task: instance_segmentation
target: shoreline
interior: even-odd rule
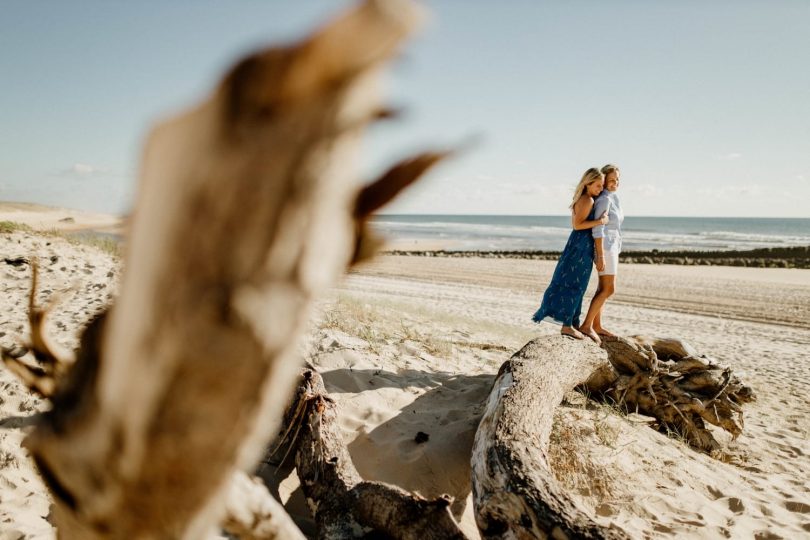
[[[810,268],[810,246],[794,246],[796,247],[762,248],[750,250],[714,251],[667,251],[659,250],[622,252],[619,257],[621,263],[639,264],[703,265],[766,268],[793,268],[806,269]],[[555,260],[561,255],[560,251],[513,250],[509,251],[483,250],[465,250],[431,249],[413,250],[391,249],[380,253],[384,255],[428,257],[509,259],[540,260]]]
[[[635,309],[647,309],[720,319],[747,321],[810,329],[810,269],[728,267],[701,265],[636,264],[620,266],[620,284],[610,302],[610,307],[619,304]],[[416,294],[419,289],[441,283],[451,287],[473,287],[477,295],[486,293],[503,299],[506,304],[517,302],[522,303],[526,319],[534,312],[555,269],[556,261],[474,257],[423,257],[382,255],[350,271],[349,279],[385,283],[381,288],[394,291],[404,283],[416,288],[400,295],[406,297]],[[596,290],[597,280],[594,273],[591,277],[586,299]]]

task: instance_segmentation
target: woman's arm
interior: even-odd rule
[[[599,219],[593,220],[587,220],[587,217],[593,206],[594,202],[591,197],[583,196],[574,204],[574,211],[572,215],[572,225],[575,230],[580,230],[589,229],[598,225],[603,225],[608,222],[607,211]]]
[[[605,261],[603,249],[603,238],[599,237],[594,239],[595,251],[595,263],[597,271],[602,272],[605,268]]]
[[[595,216],[600,216],[607,212],[609,217],[610,213],[610,202],[608,197],[599,195],[594,201],[594,209],[593,211]],[[605,224],[601,224],[593,227],[591,231],[594,239],[604,237],[605,228]]]

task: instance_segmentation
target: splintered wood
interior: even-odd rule
[[[102,324],[93,324],[73,367],[39,389],[56,397],[53,409],[43,415],[26,442],[54,498],[53,520],[60,538],[90,540],[98,538],[205,538],[223,518],[225,493],[236,471],[252,468],[278,426],[301,363],[295,349],[314,298],[337,280],[353,259],[359,230],[354,214],[361,189],[354,163],[363,129],[382,115],[377,88],[377,74],[419,22],[420,10],[406,0],[366,1],[297,44],[257,52],[235,65],[206,101],[154,127],[145,144],[137,202],[126,249],[120,296]],[[373,204],[377,208],[406,184],[400,181]],[[70,372],[89,375],[77,385]],[[22,372],[33,384],[38,373]]]

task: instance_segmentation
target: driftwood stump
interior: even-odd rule
[[[337,405],[327,394],[321,376],[313,369],[305,369],[294,398],[286,413],[279,443],[275,445],[269,457],[282,461],[284,456],[294,455],[296,471],[309,506],[313,513],[318,530],[318,538],[325,539],[355,538],[368,534],[406,540],[454,539],[462,540],[467,537],[461,532],[450,511],[451,497],[445,497],[429,500],[395,486],[380,482],[364,481],[354,467],[339,426]]]
[[[755,399],[752,389],[741,382],[730,369],[699,353],[689,345],[678,339],[635,336],[610,338],[603,340],[611,363],[601,366],[583,385],[590,395],[607,401],[625,410],[650,416],[656,419],[655,427],[664,432],[673,432],[683,437],[693,448],[719,455],[721,447],[707,427],[707,423],[720,427],[736,438],[743,430],[742,405]]]
[[[590,341],[577,341],[561,336],[534,339],[512,356],[500,369],[475,438],[472,456],[472,482],[476,521],[483,538],[623,538],[622,534],[614,530],[601,527],[571,499],[555,479],[548,462],[547,452],[554,411],[565,393],[584,381],[596,370],[609,366],[606,353]]]

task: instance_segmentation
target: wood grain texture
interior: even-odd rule
[[[561,336],[535,338],[503,364],[489,396],[485,411],[475,437],[472,455],[473,498],[477,525],[483,538],[558,538],[624,538],[623,534],[616,530],[600,527],[587,513],[577,506],[555,479],[549,465],[547,452],[555,408],[559,405],[565,393],[586,380],[590,374],[608,363],[606,353],[589,341],[579,341]]]
[[[61,539],[98,539],[205,538],[223,517],[225,492],[235,472],[252,467],[275,430],[294,385],[300,362],[295,349],[313,299],[339,277],[349,264],[354,246],[353,212],[360,186],[354,162],[363,128],[379,116],[377,73],[419,21],[419,11],[409,1],[365,1],[304,40],[291,46],[260,51],[238,63],[204,102],[154,128],[145,143],[137,201],[124,259],[124,273],[119,298],[74,368],[93,374],[43,417],[26,442],[54,497],[53,519]]]

